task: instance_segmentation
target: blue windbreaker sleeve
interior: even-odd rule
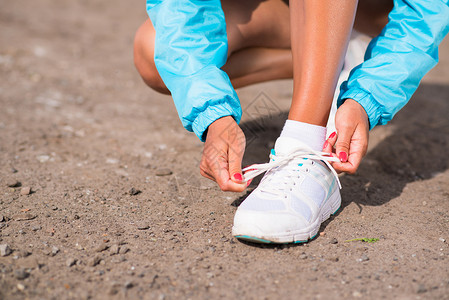
[[[408,101],[416,90],[421,80],[427,72],[438,63],[438,46],[449,30],[449,10],[448,1],[438,0],[395,0],[393,9],[389,15],[389,22],[378,37],[374,38],[369,45],[363,63],[352,70],[348,80],[342,84],[338,102],[338,107],[348,98],[353,99],[363,106],[368,115],[371,129],[377,125],[386,124]]]
[[[227,74],[221,68],[226,62],[228,49],[225,17],[219,0],[165,0],[153,1],[147,0],[147,11],[156,31],[155,52],[154,58],[157,70],[172,95],[180,118],[183,125],[187,130],[193,131],[203,142],[205,138],[204,134],[209,125],[216,120],[225,116],[233,116],[238,123],[242,115],[240,102]]]

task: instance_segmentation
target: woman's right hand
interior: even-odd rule
[[[216,182],[223,191],[241,192],[248,186],[243,180],[243,176],[241,168],[243,155],[245,150],[246,140],[242,130],[231,116],[226,116],[215,121],[209,126],[200,166],[200,171],[201,175]]]

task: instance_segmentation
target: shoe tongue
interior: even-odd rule
[[[311,147],[307,147],[307,145],[300,141],[294,138],[286,137],[279,137],[276,141],[274,149],[275,149],[275,154],[281,156],[287,155],[293,151],[295,149],[301,148],[308,149]]]

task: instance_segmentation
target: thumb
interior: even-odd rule
[[[344,163],[348,161],[349,150],[351,139],[353,135],[355,128],[350,127],[346,127],[341,130],[338,130],[338,134],[336,144],[336,154],[340,161]]]
[[[237,183],[243,183],[242,167],[243,149],[229,149],[229,157],[228,155],[229,163],[229,173],[231,180]]]

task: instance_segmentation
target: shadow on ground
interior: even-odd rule
[[[449,86],[429,84],[422,84],[407,106],[397,114],[390,124],[393,129],[391,134],[380,142],[365,157],[356,175],[346,175],[341,178],[342,188],[342,206],[340,212],[352,202],[356,203],[362,212],[363,206],[373,206],[382,205],[399,196],[408,183],[416,181],[429,179],[439,173],[448,169],[449,127]],[[248,143],[243,165],[268,161],[267,156],[282,128],[284,122],[288,114],[284,112],[278,114],[246,122],[241,125],[247,137]],[[232,205],[238,206],[246,197],[249,193],[235,200]],[[252,186],[257,186],[257,181]]]

